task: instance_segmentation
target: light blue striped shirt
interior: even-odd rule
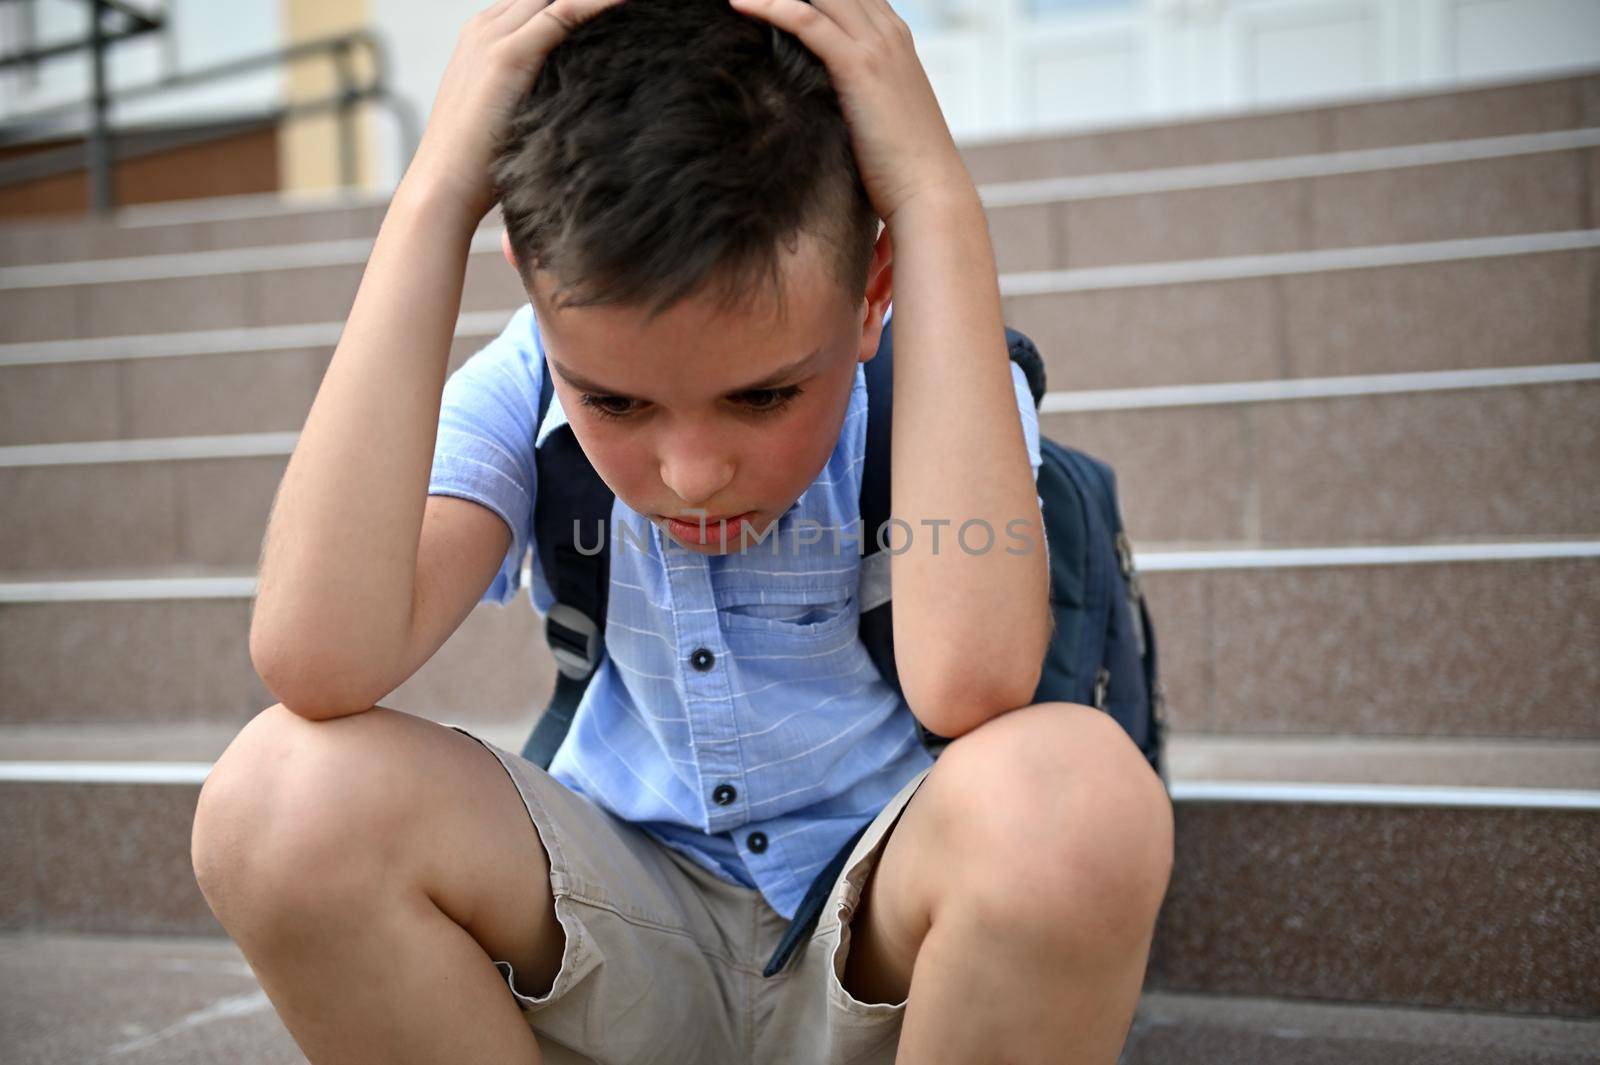
[[[776,912],[790,919],[813,878],[855,831],[874,817],[910,778],[930,763],[909,708],[879,674],[858,634],[860,557],[851,535],[857,532],[867,409],[864,364],[859,366],[838,442],[824,469],[783,516],[769,539],[740,553],[702,555],[678,545],[618,498],[607,533],[612,555],[604,654],[549,771],[557,780],[731,882],[757,888]],[[567,419],[556,395],[543,422],[535,428],[545,359],[532,307],[524,306],[499,337],[469,358],[445,383],[429,492],[474,500],[503,517],[514,539],[482,602],[509,603],[522,585],[523,560],[531,548],[536,473],[532,450]],[[1037,415],[1024,375],[1012,365],[1016,398],[1035,478],[1040,464]],[[533,550],[528,591],[535,609],[546,615],[556,598]],[[954,524],[941,529],[941,551],[954,548]],[[714,656],[709,670],[690,664],[697,650]],[[723,784],[733,789],[731,802],[713,798]],[[1011,543],[998,528],[995,551]]]

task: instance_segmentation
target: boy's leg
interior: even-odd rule
[[[512,963],[520,992],[545,994],[559,969],[564,939],[553,909],[547,856],[513,783],[482,744],[447,727],[385,707],[317,723],[274,705],[249,722],[215,765],[203,788],[195,819],[191,851],[197,878],[212,909],[242,951],[301,1050],[317,1065],[462,1061],[540,1062],[535,1037],[491,958]]]
[[[1117,1059],[1138,1002],[1156,917],[1168,883],[1173,849],[1171,805],[1159,779],[1120,727],[1100,710],[1052,702],[1009,712],[956,739],[941,755],[895,825],[854,915],[842,984],[862,1002],[906,1003],[896,1062],[907,1065],[942,1062],[1089,1063],[1108,1065]]]

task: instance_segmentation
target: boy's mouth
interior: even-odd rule
[[[752,511],[736,515],[717,518],[694,516],[684,520],[663,515],[658,515],[670,533],[683,542],[706,545],[719,545],[725,541],[730,544],[739,543],[748,519],[756,513]]]

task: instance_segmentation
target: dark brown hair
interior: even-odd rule
[[[492,170],[507,230],[525,282],[539,268],[557,279],[556,306],[646,306],[651,319],[695,293],[713,289],[721,309],[748,306],[763,277],[783,305],[780,246],[793,250],[802,231],[822,241],[834,277],[853,306],[864,294],[879,223],[858,172],[846,123],[826,67],[797,38],[733,10],[725,0],[627,0],[580,25],[550,56],[514,119]]]

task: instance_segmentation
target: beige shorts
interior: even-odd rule
[[[514,782],[549,857],[555,912],[566,935],[560,970],[547,994],[536,998],[519,992],[511,964],[495,960],[551,1065],[769,1065],[850,1065],[893,1062],[906,1003],[865,1003],[848,994],[840,980],[849,943],[849,922],[890,830],[929,770],[911,779],[870,824],[846,862],[813,933],[781,973],[766,979],[761,973],[788,924],[755,889],[727,882],[558,782],[536,765],[451,724],[495,753]]]

